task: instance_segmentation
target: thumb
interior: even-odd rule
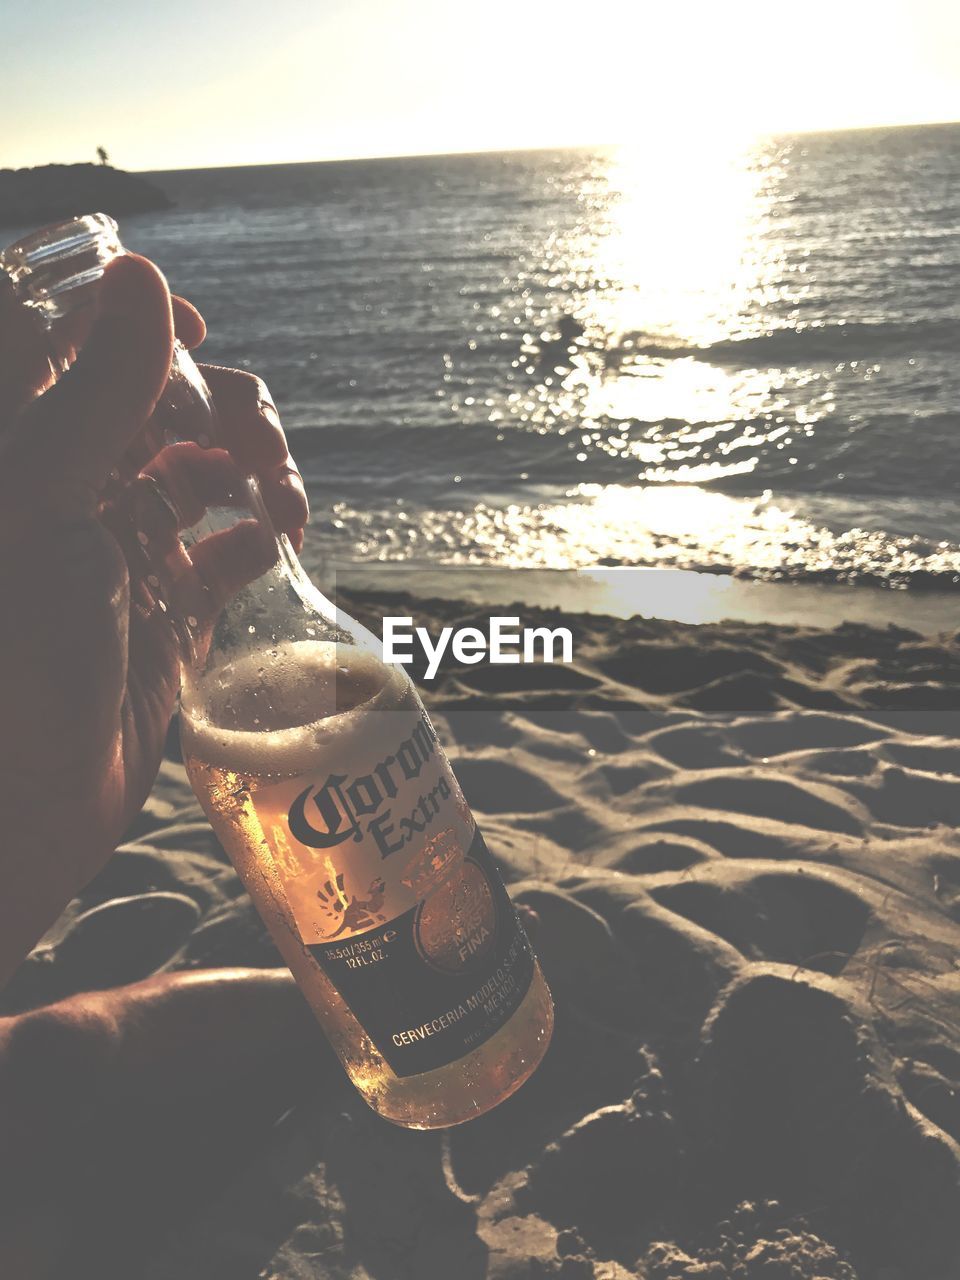
[[[29,407],[23,445],[33,456],[33,475],[45,476],[57,489],[78,487],[98,493],[128,447],[150,417],[167,380],[173,355],[173,322],[170,293],[163,275],[151,262],[139,256],[126,255],[107,265],[101,284],[96,321],[73,366],[57,384]]]

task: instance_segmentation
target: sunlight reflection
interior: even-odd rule
[[[718,423],[729,418],[750,418],[786,407],[788,402],[771,384],[770,372],[727,370],[692,357],[670,360],[636,358],[627,368],[597,382],[588,402],[589,415],[652,422],[673,419],[692,423],[703,422]]]
[[[912,580],[960,576],[960,558],[953,544],[928,545],[911,537],[892,537],[885,532],[854,527],[850,514],[843,518],[844,532],[835,532],[772,498],[770,492],[752,498],[736,497],[691,485],[582,485],[562,503],[514,504],[498,508],[480,502],[470,510],[422,512],[415,525],[397,526],[393,510],[373,514],[339,503],[333,508],[339,530],[348,537],[357,557],[380,561],[488,565],[510,568],[589,568],[639,564],[662,568],[709,568],[736,571],[747,565],[756,578],[821,577],[840,582],[881,581],[897,587]]]
[[[734,350],[739,339],[766,333],[771,324],[771,300],[782,301],[789,288],[782,238],[771,233],[772,211],[787,159],[782,146],[680,127],[653,133],[635,145],[599,155],[580,185],[583,220],[576,235],[548,243],[548,261],[564,270],[549,282],[576,281],[588,302],[575,313],[533,318],[514,366],[532,379],[525,391],[512,391],[505,405],[491,405],[490,421],[512,420],[542,432],[582,433],[582,462],[598,451],[639,467],[622,480],[693,483],[752,470],[757,446],[790,417],[796,370],[748,366]]]
[[[762,235],[767,204],[764,194],[767,176],[763,147],[707,132],[651,136],[614,154],[607,177],[611,199],[609,231],[597,247],[596,274],[619,283],[619,288],[600,295],[597,319],[608,332],[637,333],[671,340],[678,345],[703,346],[738,332],[752,296],[780,266],[776,261],[768,261]]]

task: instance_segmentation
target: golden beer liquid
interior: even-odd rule
[[[553,1002],[537,961],[528,990],[508,1021],[483,1043],[452,1063],[414,1076],[397,1076],[303,941],[303,909],[299,926],[291,908],[292,883],[284,871],[299,854],[288,828],[289,797],[299,789],[318,784],[330,771],[349,773],[360,743],[391,742],[392,724],[406,724],[423,709],[407,677],[358,648],[302,642],[278,648],[267,667],[262,657],[243,659],[218,671],[211,687],[194,688],[185,698],[182,725],[183,753],[189,777],[211,823],[284,958],[357,1089],[376,1112],[397,1124],[417,1128],[447,1127],[476,1117],[504,1100],[527,1080],[546,1053],[553,1027]],[[426,901],[431,953],[440,958],[453,948],[458,902],[481,902],[468,865],[454,870]],[[338,866],[349,872],[351,854],[340,852]],[[473,823],[461,799],[459,822]]]

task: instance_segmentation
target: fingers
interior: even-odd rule
[[[245,508],[248,504],[246,475],[232,456],[224,449],[204,449],[191,441],[165,447],[143,470],[142,476],[157,485],[166,496],[177,516],[180,530],[196,525],[210,506]],[[132,489],[142,484],[141,480],[133,483]]]
[[[303,529],[309,518],[309,507],[302,479],[294,464],[290,463],[262,476],[260,485],[265,504],[277,533],[286,533],[298,551],[302,548]]]
[[[118,510],[111,511],[102,517],[122,548],[130,569],[130,596],[135,614],[142,621],[150,621],[162,615],[173,628],[186,652],[199,652],[222,609],[242,588],[266,572],[277,561],[278,549],[273,533],[255,520],[242,520],[227,528],[208,535],[187,548],[175,534],[176,515],[162,512],[163,499],[155,494],[156,510],[143,519],[155,533],[144,542]],[[145,507],[151,501],[144,493],[140,499]]]
[[[290,461],[285,437],[276,408],[266,384],[257,376],[238,370],[203,364],[200,369],[213,395],[225,444],[242,465],[257,474]]]
[[[213,395],[220,425],[222,441],[243,468],[258,477],[264,501],[277,531],[288,535],[298,551],[302,545],[302,530],[309,517],[309,509],[302,478],[288,451],[286,440],[275,405],[264,382],[250,373],[203,364],[201,370]]]
[[[93,307],[83,307],[58,323],[55,337],[43,327],[37,315],[18,300],[10,280],[0,272],[0,434],[12,428],[17,414],[54,382],[57,373],[70,364],[89,333],[93,320]]]
[[[198,619],[198,626],[213,622],[222,609],[242,588],[262,575],[277,562],[278,550],[275,538],[256,520],[243,520],[228,528],[209,535],[193,546],[188,553],[194,572],[182,585],[174,604],[182,617],[185,610],[183,592],[189,591],[196,603],[192,616]],[[198,581],[202,588],[200,596],[193,594]]]
[[[52,377],[43,333],[36,319],[16,298],[11,282],[0,272],[0,430],[11,428],[16,413],[47,385]]]
[[[163,448],[143,469],[141,474],[155,481],[167,496],[178,514],[180,530],[198,524],[208,507],[233,507],[246,510],[249,506],[247,472],[232,455],[223,449],[201,447],[190,441]],[[301,478],[293,466],[284,466],[271,476],[269,486],[260,486],[274,530],[300,536],[306,513],[306,499]]]
[[[138,543],[152,562],[160,568],[161,581],[166,582],[175,608],[180,615],[203,616],[220,609],[238,590],[262,574],[276,561],[278,552],[272,527],[253,518],[239,518],[223,530],[196,529],[209,508],[234,507],[238,515],[248,507],[248,479],[233,457],[223,449],[204,449],[190,442],[164,448],[145,473],[130,488]],[[192,530],[184,546],[180,539],[185,530]],[[203,599],[196,596],[197,579],[202,586]]]
[[[148,420],[165,384],[172,360],[173,322],[170,295],[161,272],[145,259],[128,255],[111,262],[105,271],[93,328],[73,367],[52,389],[31,404],[25,415],[19,453],[57,490],[98,492],[130,443]]]
[[[196,640],[234,594],[277,562],[278,550],[273,530],[267,523],[240,517],[248,503],[249,479],[226,449],[205,449],[188,441],[164,448],[141,475],[100,504],[99,517],[121,546],[130,570],[131,600],[142,616],[149,617],[159,611],[180,628],[182,640]],[[221,530],[201,523],[209,508],[235,508],[236,520]]]
[[[176,338],[190,351],[199,346],[206,338],[206,325],[199,311],[190,303],[178,295],[173,295],[171,300]]]
[[[45,329],[34,312],[19,301],[9,280],[0,272],[0,436],[12,430],[18,413],[53,385],[59,375],[72,364],[88,339],[96,318],[96,306],[88,304],[58,321],[53,330]],[[188,350],[197,347],[205,338],[206,326],[199,312],[186,299],[172,297],[172,308],[176,336]]]

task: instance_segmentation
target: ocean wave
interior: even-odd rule
[[[345,492],[392,491],[399,497],[449,494],[455,485],[474,495],[529,495],[532,485],[561,492],[586,483],[648,484],[697,483],[726,493],[749,494],[771,489],[798,494],[852,494],[867,499],[906,493],[924,495],[924,500],[960,493],[960,415],[891,413],[862,421],[827,414],[814,427],[772,414],[731,422],[667,420],[659,424],[603,421],[588,431],[560,426],[549,430],[483,421],[429,425],[353,421],[299,427],[291,432],[291,447],[307,478]]]
[[[794,366],[818,362],[838,363],[856,359],[875,359],[896,354],[954,353],[960,346],[960,319],[945,318],[902,321],[853,322],[778,328],[769,333],[723,340],[701,346],[650,337],[646,334],[624,335],[628,349],[637,355],[663,359],[694,357],[710,363],[745,368]]]
[[[802,140],[784,164],[780,143],[755,156],[758,195],[741,209],[745,188],[681,192],[598,151],[504,157],[470,156],[165,174],[161,184],[179,204],[175,214],[147,215],[130,228],[130,246],[155,258],[209,321],[209,358],[262,372],[281,408],[317,517],[312,539],[335,503],[343,507],[337,538],[355,539],[373,559],[419,544],[427,557],[491,556],[503,561],[652,563],[810,578],[951,586],[960,518],[960,306],[960,242],[956,238],[957,130],[920,129]],[[771,524],[759,501],[766,490],[802,516]],[[644,521],[657,493],[677,517],[667,528]],[[695,512],[680,502],[683,485],[708,495]]]
[[[309,541],[312,552],[332,560],[356,559],[390,563],[496,566],[515,568],[586,569],[600,567],[651,567],[725,573],[757,580],[809,582],[919,590],[960,591],[960,545],[858,527],[832,528],[775,500],[751,502],[677,486],[672,493],[654,494],[613,489],[561,503],[495,505],[487,503],[429,509],[410,502],[398,507],[369,502],[361,508],[343,500],[314,524]]]

